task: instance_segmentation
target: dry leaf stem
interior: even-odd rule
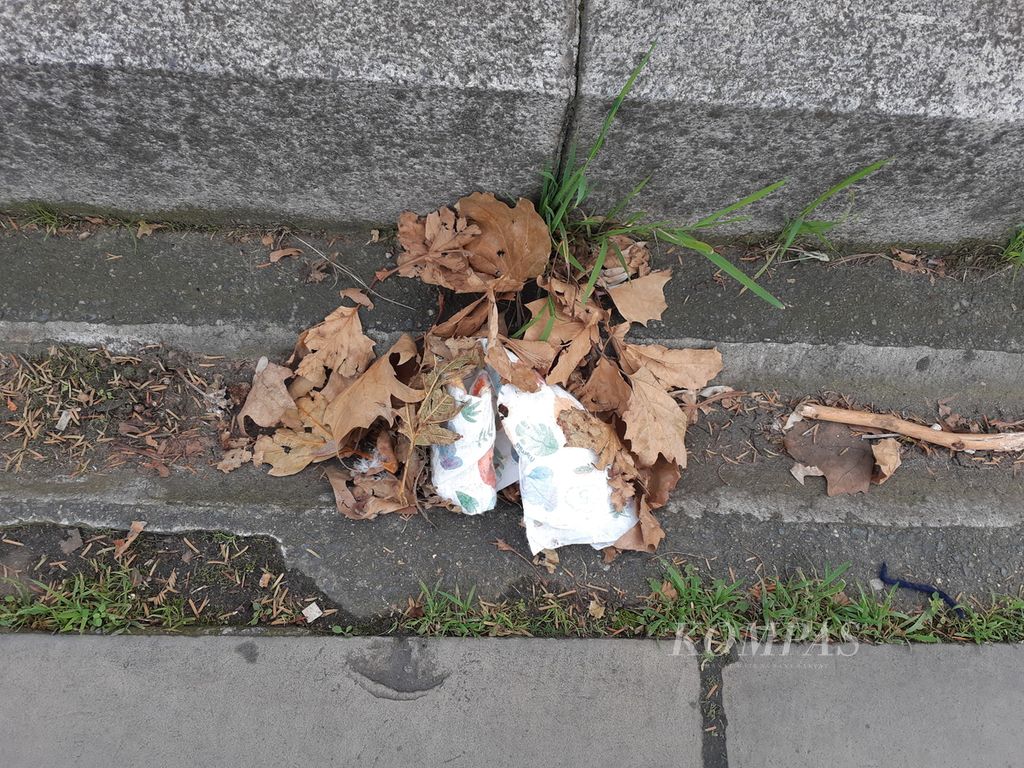
[[[1024,433],[1007,433],[989,434],[957,433],[938,431],[924,425],[918,424],[887,414],[880,414],[805,403],[796,410],[801,417],[849,425],[878,428],[926,442],[957,450],[1024,451]]]

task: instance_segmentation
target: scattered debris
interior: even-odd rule
[[[623,257],[614,272],[603,269],[605,253],[579,251],[570,259],[552,258],[552,240],[545,222],[525,198],[511,206],[488,194],[475,193],[423,217],[407,211],[399,218],[397,238],[402,249],[395,268],[377,273],[378,281],[399,274],[460,294],[477,295],[417,339],[403,335],[383,354],[375,357],[374,344],[363,332],[360,311],[374,308],[365,292],[347,289],[341,297],[351,301],[299,336],[292,356],[283,367],[262,359],[236,425],[245,430],[247,419],[261,429],[250,448],[254,465],[270,464],[270,475],[284,476],[323,462],[341,514],[360,521],[391,513],[411,515],[433,504],[476,515],[494,507],[497,490],[522,499],[533,553],[570,543],[588,543],[615,553],[623,549],[654,551],[665,535],[652,512],[665,503],[687,461],[685,438],[688,423],[698,416],[697,395],[723,367],[717,350],[682,350],[626,342],[631,325],[659,319],[667,306],[663,293],[670,271],[651,272],[646,244],[619,236],[613,244]],[[227,472],[240,465],[251,445],[232,443],[219,468]],[[523,292],[540,297],[522,304],[530,318],[515,315]]]
[[[32,464],[54,460],[67,465],[75,476],[90,470],[131,464],[168,476],[174,466],[185,467],[214,458],[216,426],[232,406],[218,372],[210,381],[196,372],[212,365],[208,362],[194,363],[183,355],[151,345],[132,355],[118,355],[102,348],[55,346],[37,355],[0,354],[0,400],[6,417],[0,430],[0,453],[5,471],[19,471]]]
[[[125,538],[114,540],[114,557],[119,560],[131,546],[145,527],[146,523],[143,521],[133,521]]]

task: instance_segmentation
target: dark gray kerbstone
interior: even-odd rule
[[[296,3],[191,3],[168,0],[128,5],[102,0],[54,12],[49,4],[29,0],[5,4],[0,11],[0,102],[4,151],[0,156],[0,205],[36,200],[183,216],[215,213],[340,221],[390,221],[404,208],[427,210],[477,188],[520,195],[538,189],[538,171],[557,154],[573,85],[576,34],[575,4],[561,0],[439,4],[415,0],[331,2],[314,7]]]
[[[647,174],[654,174],[638,205],[657,217],[687,223],[773,181],[790,176],[788,188],[733,231],[751,233],[772,232],[833,183],[879,158],[893,156],[896,162],[860,186],[853,214],[837,234],[847,240],[941,242],[1001,236],[1024,219],[1018,181],[1024,168],[1024,81],[1020,64],[1023,53],[1019,7],[994,0],[929,3],[826,3],[804,0],[784,4],[737,0],[716,3],[664,0],[639,5],[625,0],[594,0],[585,11],[575,138],[587,145],[626,76],[655,37],[659,45],[615,125],[594,170],[601,202],[611,203]],[[846,198],[825,211],[841,215]]]

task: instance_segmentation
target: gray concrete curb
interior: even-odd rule
[[[637,205],[655,216],[686,223],[784,176],[793,178],[785,193],[732,231],[771,232],[836,180],[880,157],[896,157],[893,167],[864,185],[855,213],[836,233],[847,240],[943,242],[1000,237],[1024,218],[1016,181],[1024,167],[1024,87],[1018,73],[1022,47],[1014,5],[987,0],[902,9],[880,0],[841,7],[800,0],[783,10],[748,0],[721,3],[601,0],[578,7],[567,0],[438,5],[415,0],[335,3],[283,13],[274,3],[252,3],[244,14],[156,1],[130,8],[105,0],[54,17],[42,0],[23,0],[0,11],[6,34],[0,44],[0,110],[5,116],[5,151],[0,160],[0,206],[37,200],[188,218],[258,217],[287,220],[390,221],[404,208],[430,210],[476,188],[525,196],[538,192],[540,171],[575,141],[587,146],[628,72],[655,38],[660,45],[594,169],[598,205],[618,198],[651,171],[655,176]]]

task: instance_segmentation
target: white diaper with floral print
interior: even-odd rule
[[[589,544],[598,549],[611,545],[638,522],[634,505],[618,512],[612,504],[607,471],[595,468],[596,455],[590,449],[566,446],[566,438],[557,421],[558,414],[568,408],[582,409],[582,405],[562,387],[544,385],[538,375],[539,390],[531,393],[498,381],[493,369],[479,372],[468,387],[451,386],[448,391],[465,407],[446,426],[462,437],[451,445],[432,447],[433,484],[439,495],[457,505],[467,514],[480,514],[496,507],[496,491],[519,481],[527,536],[532,554],[570,544]]]

